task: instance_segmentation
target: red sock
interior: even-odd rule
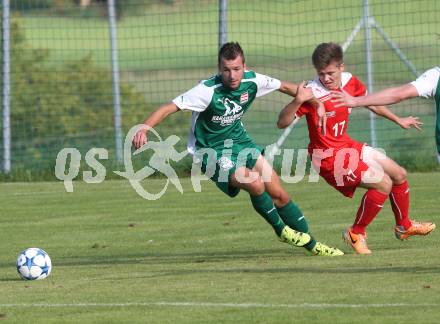
[[[406,231],[411,225],[409,218],[409,188],[408,183],[406,180],[404,183],[397,185],[393,185],[390,195],[390,200],[396,223],[397,226],[403,226]]]
[[[366,227],[370,224],[375,217],[382,208],[384,203],[388,196],[374,189],[369,189],[365,194],[362,199],[361,204],[358,210],[355,221],[352,228],[352,232],[356,234],[361,234],[365,235],[365,231]]]

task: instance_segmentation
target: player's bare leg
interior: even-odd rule
[[[363,151],[363,161],[371,167],[375,167],[380,166],[384,172],[391,178],[393,185],[397,185],[401,184],[407,180],[407,173],[405,169],[398,164],[393,160],[388,157],[383,153],[370,147],[365,147]]]
[[[260,155],[252,171],[258,173],[261,177],[264,182],[265,189],[271,197],[277,207],[281,207],[286,205],[290,201],[290,197],[284,188],[282,186],[279,177],[272,167],[262,155]]]

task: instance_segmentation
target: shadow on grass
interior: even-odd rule
[[[20,282],[25,281],[17,276],[19,275],[12,277],[0,278],[0,282],[11,282],[15,281]]]
[[[299,249],[294,252],[282,250],[266,249],[268,250],[241,250],[222,252],[207,252],[173,253],[129,254],[122,256],[107,255],[85,256],[74,256],[67,258],[59,258],[54,266],[76,267],[87,266],[99,266],[106,265],[110,267],[117,265],[154,265],[156,270],[145,275],[145,277],[156,277],[171,276],[194,275],[194,273],[254,273],[258,274],[271,273],[308,273],[331,274],[349,274],[354,273],[358,274],[379,273],[415,273],[436,274],[440,273],[440,267],[431,264],[423,265],[394,266],[378,261],[378,266],[367,265],[358,263],[354,266],[350,264],[354,258],[360,258],[355,255],[349,255],[337,258],[323,258],[321,266],[316,265],[317,257],[305,255],[303,250]],[[189,269],[179,269],[168,271],[158,271],[157,266],[165,265],[186,266],[193,264],[209,264],[211,267],[214,262],[220,266],[216,269],[208,269],[202,267]],[[270,260],[284,259],[293,257],[301,258],[302,265],[308,257],[313,265],[307,266],[296,266],[294,259],[285,261],[290,266],[280,267],[268,267]],[[231,268],[236,263],[242,263],[247,261],[249,265],[263,261],[263,265],[255,265],[255,267],[243,267],[242,264],[235,268]],[[20,278],[1,278],[0,281],[20,281]],[[10,267],[10,264],[0,263],[0,268]],[[343,258],[351,262],[345,263]]]

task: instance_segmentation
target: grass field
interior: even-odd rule
[[[202,183],[202,193],[194,193],[189,179],[182,179],[183,196],[171,187],[163,197],[155,202],[141,199],[125,181],[108,181],[98,185],[75,182],[73,193],[66,193],[61,182],[33,183],[0,183],[1,226],[0,245],[0,322],[64,323],[68,322],[103,323],[293,323],[399,323],[409,321],[419,323],[437,323],[440,315],[440,290],[439,231],[424,238],[417,237],[403,243],[393,237],[393,217],[388,203],[369,228],[369,245],[373,252],[371,256],[357,256],[340,241],[340,231],[351,223],[361,196],[359,192],[353,200],[346,199],[322,182],[286,185],[294,200],[298,202],[308,218],[312,231],[318,239],[343,249],[348,254],[337,258],[312,257],[301,250],[278,242],[269,226],[252,209],[245,193],[232,200],[221,194],[210,182]],[[440,177],[438,173],[410,174],[413,218],[440,222],[438,210],[438,187]],[[15,260],[20,250],[33,246],[41,247],[49,253],[54,264],[51,276],[44,281],[28,282],[20,280],[15,269]],[[150,192],[161,190],[164,179],[148,180],[145,186]]]

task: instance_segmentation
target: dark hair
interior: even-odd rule
[[[331,42],[329,43],[322,43],[317,46],[314,51],[312,55],[312,62],[314,66],[318,71],[326,67],[333,62],[340,64],[344,63],[343,62],[343,51],[340,45]]]
[[[220,65],[221,59],[232,60],[236,59],[239,56],[241,56],[244,64],[245,60],[244,53],[239,43],[237,42],[230,42],[223,44],[219,51],[218,56],[218,65]]]

